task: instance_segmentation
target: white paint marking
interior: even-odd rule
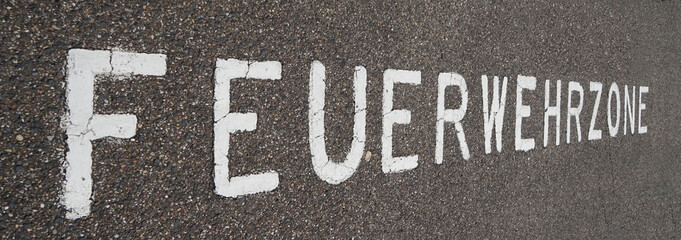
[[[570,81],[568,85],[568,99],[567,108],[568,106],[567,115],[567,134],[566,136],[568,145],[571,139],[571,117],[574,117],[577,133],[578,138],[578,142],[581,142],[582,136],[581,132],[581,128],[580,115],[583,107],[584,97],[584,91],[582,86],[577,82]],[[577,107],[572,107],[572,92],[578,92],[579,96],[579,103]]]
[[[611,85],[609,92],[608,99],[608,103],[607,105],[608,109],[607,116],[608,114],[608,119],[609,133],[611,137],[615,137],[616,136],[619,129],[620,119],[621,106],[620,103],[620,95],[618,86],[614,81]],[[615,125],[613,125],[612,118],[612,107],[611,109],[612,97],[614,93],[616,97],[616,101],[617,111],[616,109],[617,117],[615,123]]]
[[[382,171],[385,173],[395,173],[413,169],[418,166],[418,155],[414,155],[398,157],[392,157],[393,124],[409,124],[411,121],[411,113],[409,110],[399,109],[400,110],[393,109],[393,104],[394,84],[399,83],[403,83],[413,85],[421,84],[421,72],[404,70],[388,69],[384,71],[383,103],[382,110],[383,119],[382,126],[383,130],[382,141]]]
[[[355,114],[354,118],[353,137],[350,150],[344,162],[334,162],[329,160],[326,150],[325,141],[324,109],[325,103],[325,67],[320,61],[314,61],[311,66],[310,75],[309,114],[309,140],[312,158],[312,162],[315,173],[323,180],[332,184],[338,184],[346,180],[354,174],[359,164],[364,151],[365,143],[366,107],[366,88],[367,82],[366,71],[364,67],[360,66],[355,67],[354,72],[354,110]]]
[[[547,148],[548,142],[548,135],[549,117],[552,116],[556,118],[555,128],[556,130],[555,136],[556,140],[556,146],[560,145],[560,117],[561,95],[561,86],[562,88],[561,80],[556,80],[556,106],[549,106],[550,94],[550,81],[546,79],[545,84],[545,104],[544,125],[543,146]]]
[[[435,162],[440,165],[443,161],[444,141],[444,126],[445,122],[454,123],[463,159],[468,160],[470,156],[469,150],[465,138],[465,134],[461,122],[467,110],[468,100],[468,95],[467,86],[463,77],[456,73],[440,73],[438,79],[437,117],[436,144]],[[462,101],[460,107],[457,109],[445,109],[445,89],[450,86],[458,86]]]
[[[535,90],[536,86],[536,78],[532,76],[526,76],[518,75],[517,80],[517,85],[516,92],[517,96],[516,101],[516,108],[515,131],[515,151],[527,151],[531,150],[535,148],[535,138],[527,139],[522,139],[522,118],[529,117],[531,114],[531,107],[528,105],[523,105],[522,100],[522,93],[523,89]]]
[[[595,129],[596,120],[599,107],[602,94],[602,87],[603,89],[602,83],[598,82],[590,82],[590,91],[594,91],[597,92],[596,98],[595,101],[591,120],[588,135],[588,140],[598,140],[602,138],[602,131],[597,129]]]
[[[633,135],[635,131],[636,107],[636,87],[632,85],[631,98],[629,92],[628,87],[629,86],[625,85],[624,92],[624,130],[623,135],[627,135],[627,126],[631,127],[630,128],[630,134]]]
[[[638,133],[641,134],[647,133],[647,126],[642,126],[641,120],[642,116],[642,110],[645,110],[646,108],[646,104],[644,103],[642,103],[642,94],[644,93],[648,93],[649,89],[647,86],[640,86],[639,89],[639,102],[638,121]]]
[[[228,160],[230,134],[242,131],[254,131],[257,127],[257,113],[230,113],[230,88],[231,80],[237,78],[275,80],[281,79],[281,63],[276,61],[258,62],[251,62],[232,59],[224,60],[219,58],[216,63],[215,78],[214,131],[214,158],[215,164],[214,173],[215,193],[222,196],[235,198],[239,196],[275,190],[279,183],[279,174],[274,171],[250,175],[229,177],[229,158]]]
[[[92,136],[92,140],[98,139],[106,137],[125,138],[132,138],[136,133],[137,119],[135,115],[124,114],[102,115],[96,114],[92,116],[90,122],[90,126],[88,127]]]
[[[491,153],[491,145],[492,131],[495,130],[496,134],[496,148],[499,153],[502,149],[502,140],[503,120],[505,112],[505,108],[507,91],[507,86],[508,78],[504,76],[501,91],[501,99],[499,95],[499,76],[493,76],[493,94],[491,106],[491,110],[489,105],[488,88],[488,79],[486,75],[482,75],[481,79],[482,85],[483,107],[483,112],[485,144],[485,153],[487,154]]]
[[[144,54],[124,52],[113,51],[111,57],[112,75],[143,75],[160,76],[165,74],[166,70],[166,55],[160,54]]]
[[[162,54],[151,54],[131,53],[96,50],[73,49],[68,52],[67,62],[66,93],[68,111],[64,121],[66,128],[68,150],[66,154],[64,165],[66,174],[61,198],[61,202],[67,210],[66,219],[77,219],[89,215],[92,195],[92,146],[91,141],[105,137],[124,138],[130,138],[135,135],[137,123],[136,116],[128,114],[118,114],[106,115],[94,114],[94,94],[95,76],[100,75],[106,75],[110,77],[118,75],[144,75],[161,76],[166,74],[166,56]]]

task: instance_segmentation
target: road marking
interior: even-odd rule
[[[67,114],[62,121],[66,129],[68,151],[63,163],[66,174],[61,195],[61,204],[65,207],[68,220],[89,216],[92,199],[92,141],[108,137],[119,138],[131,138],[136,134],[137,118],[131,114],[94,115],[94,92],[97,75],[123,79],[134,75],[163,76],[166,72],[166,56],[162,54],[149,54],[102,50],[73,49],[68,52],[66,79]],[[229,176],[229,140],[232,133],[257,130],[257,113],[230,113],[230,85],[232,79],[280,80],[282,71],[281,63],[277,61],[257,62],[233,59],[217,59],[215,68],[214,115],[214,173],[215,193],[228,198],[276,190],[279,184],[279,172],[273,171],[241,176]],[[357,170],[363,155],[368,162],[371,152],[363,154],[366,140],[367,72],[363,66],[355,66],[353,79],[354,113],[353,142],[344,162],[336,162],[329,160],[326,150],[324,117],[326,72],[323,63],[313,60],[310,70],[309,97],[309,140],[313,169],[319,178],[330,184],[339,184],[351,177]],[[394,84],[416,85],[421,83],[421,71],[386,69],[383,74],[382,123],[382,172],[387,173],[398,173],[418,167],[418,155],[393,157],[393,125],[411,123],[411,111],[404,109],[393,109]],[[453,123],[463,160],[467,160],[471,157],[462,122],[469,107],[468,85],[462,75],[455,73],[439,73],[438,80],[435,163],[443,164],[445,123]],[[504,77],[500,87],[500,77],[494,75],[491,104],[489,97],[489,78],[485,75],[481,75],[485,148],[485,154],[491,153],[493,130],[496,134],[496,150],[501,152],[508,78]],[[636,104],[636,86],[625,86],[623,99],[621,99],[617,82],[610,85],[607,108],[608,130],[611,137],[615,137],[619,131],[621,111],[625,110],[623,135],[635,134]],[[518,75],[516,88],[515,151],[529,151],[535,148],[535,138],[522,138],[522,119],[531,116],[531,106],[523,104],[523,90],[534,91],[536,87],[537,77]],[[584,90],[579,82],[570,81],[568,85],[566,141],[570,143],[572,121],[574,117],[578,141],[582,141],[580,115],[584,106]],[[556,117],[556,146],[560,145],[561,81],[556,79],[556,104],[550,106],[550,80],[545,80],[543,146],[548,146],[548,126],[550,117]],[[589,82],[589,91],[597,92],[588,134],[588,140],[602,139],[602,131],[595,128],[603,86],[601,82]],[[649,92],[649,86],[639,86],[638,96],[638,134],[647,133],[647,127],[642,124],[642,113],[647,107],[643,100],[643,94]],[[461,96],[461,103],[458,109],[446,109],[446,88],[457,87]],[[572,106],[573,93],[579,94],[578,106]],[[616,105],[616,119],[613,123],[613,95]],[[620,100],[625,100],[623,110]]]
[[[242,131],[254,131],[257,127],[257,113],[230,113],[230,90],[231,80],[238,78],[269,80],[281,80],[281,63],[276,61],[258,62],[251,62],[233,59],[224,60],[219,58],[216,63],[215,75],[214,112],[214,173],[215,193],[222,196],[235,198],[239,196],[275,190],[279,183],[279,174],[273,170],[263,173],[241,176],[229,176],[229,161],[228,156],[230,135]]]
[[[417,71],[399,70],[389,69],[384,71],[383,104],[382,112],[383,118],[382,153],[382,171],[385,173],[395,173],[413,169],[418,166],[418,155],[414,155],[398,157],[393,157],[392,153],[393,149],[392,138],[394,124],[409,124],[411,121],[411,113],[409,110],[399,109],[400,110],[393,109],[393,92],[394,84],[401,83],[412,85],[416,85],[421,83],[421,72]]]
[[[531,150],[535,148],[535,138],[527,139],[522,139],[522,119],[531,116],[531,107],[528,105],[523,105],[522,100],[522,93],[523,89],[535,90],[536,86],[536,78],[532,76],[526,76],[518,75],[517,82],[516,95],[517,93],[516,102],[515,143],[515,147],[516,151],[527,151]]]
[[[596,120],[602,94],[602,87],[603,89],[602,83],[598,82],[590,82],[590,91],[594,91],[597,92],[596,98],[594,104],[588,135],[588,140],[598,140],[602,138],[602,131],[597,129],[595,129]]]
[[[642,114],[642,110],[646,109],[646,104],[642,102],[643,93],[648,93],[649,89],[647,86],[640,86],[639,89],[639,103],[638,122],[638,133],[641,134],[647,133],[647,126],[642,126],[641,120]]]
[[[629,89],[627,85],[625,85],[624,90],[624,130],[623,135],[627,135],[627,126],[629,126],[630,134],[633,135],[635,131],[635,123],[636,115],[635,117],[636,109],[636,87],[632,86],[631,96],[628,89]]]
[[[332,184],[338,184],[344,181],[353,175],[359,164],[365,147],[366,103],[366,92],[367,78],[365,68],[361,66],[355,67],[353,84],[354,88],[354,117],[353,138],[350,151],[347,155],[345,162],[336,162],[330,161],[326,152],[324,116],[325,96],[325,87],[326,71],[324,66],[320,61],[315,61],[311,64],[310,77],[309,112],[308,114],[309,120],[309,139],[313,168],[316,174],[323,180]]]
[[[465,80],[462,76],[456,73],[440,73],[438,77],[438,88],[437,111],[436,142],[436,154],[435,163],[442,164],[443,160],[444,144],[444,127],[445,123],[454,123],[455,128],[462,156],[464,160],[468,160],[470,157],[468,146],[466,142],[464,130],[461,122],[466,114],[468,103],[468,92]],[[445,109],[445,89],[450,86],[457,86],[461,95],[462,101],[458,109]]]
[[[616,137],[618,130],[619,130],[620,118],[621,107],[620,102],[620,95],[618,85],[614,82],[613,82],[610,87],[607,107],[608,105],[608,113],[607,111],[608,119],[609,133],[611,137]],[[613,126],[612,119],[612,107],[611,109],[612,98],[613,94],[614,94],[616,98],[616,102],[617,110],[616,109],[617,116],[616,120],[614,125]]]
[[[91,155],[92,149],[91,141],[107,137],[122,138],[131,138],[136,134],[137,117],[129,114],[118,114],[106,115],[94,114],[94,98],[95,76],[100,75],[114,76],[137,75],[164,76],[166,71],[166,56],[162,54],[152,54],[130,53],[114,51],[104,51],[77,49],[71,49],[68,54],[67,60],[66,91],[67,114],[63,121],[66,126],[67,142],[68,150],[64,161],[65,173],[61,202],[67,210],[66,219],[76,219],[89,215],[92,192],[92,159]]]
[[[495,130],[496,148],[499,153],[502,149],[502,138],[503,122],[505,111],[508,78],[504,77],[503,79],[501,98],[499,94],[499,76],[493,76],[493,93],[491,109],[488,103],[488,79],[486,75],[481,76],[483,107],[483,113],[485,140],[485,153],[487,154],[491,153],[491,145],[492,131]]]
[[[570,81],[568,84],[568,99],[567,108],[568,106],[567,115],[567,129],[566,142],[569,144],[571,140],[571,117],[574,117],[577,132],[578,142],[581,142],[582,137],[581,130],[580,115],[583,107],[584,97],[584,91],[582,87],[578,82]],[[576,91],[579,95],[579,103],[577,107],[572,107],[572,93]]]
[[[543,146],[547,148],[548,142],[548,135],[549,117],[553,116],[556,120],[555,124],[556,133],[555,131],[556,146],[560,146],[560,124],[561,116],[560,112],[561,104],[561,89],[562,87],[561,80],[556,80],[556,105],[552,106],[549,105],[550,97],[550,81],[546,79],[545,84],[545,101],[544,125]]]

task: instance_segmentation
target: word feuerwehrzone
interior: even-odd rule
[[[89,216],[92,199],[92,141],[106,137],[121,138],[131,138],[136,135],[137,117],[130,114],[94,114],[94,92],[97,76],[102,75],[111,77],[137,75],[164,76],[166,72],[166,54],[149,54],[102,50],[71,49],[68,54],[66,80],[66,103],[67,113],[63,121],[66,131],[68,149],[64,160],[65,173],[61,201],[67,211],[66,218],[73,219]],[[603,130],[595,128],[596,118],[604,116],[598,110],[605,91],[607,95],[606,113],[609,136],[647,133],[647,127],[642,124],[642,115],[647,106],[643,101],[644,95],[650,89],[646,86],[620,86],[613,82],[605,89],[602,82],[589,82],[588,86],[571,80],[567,85],[567,103],[562,106],[561,99],[563,83],[559,80],[552,81],[546,80],[544,95],[543,147],[549,146],[549,131],[555,130],[555,144],[559,145],[561,141],[561,115],[565,116],[566,142],[570,144],[572,128],[576,129],[578,142],[582,140],[584,129],[587,140],[600,140],[603,136]],[[217,59],[215,68],[214,105],[214,173],[215,193],[227,197],[233,197],[275,190],[279,184],[279,173],[274,171],[242,176],[229,176],[229,151],[230,135],[243,131],[254,131],[257,127],[258,114],[254,112],[242,113],[230,112],[230,85],[232,79],[245,79],[257,81],[281,81],[282,63],[275,61],[258,62],[233,59]],[[364,153],[366,134],[366,102],[367,72],[363,66],[354,67],[353,81],[354,115],[353,136],[349,153],[344,161],[331,161],[326,152],[324,115],[326,70],[321,62],[315,61],[311,63],[309,86],[309,139],[312,167],[319,178],[331,184],[338,184],[353,176]],[[393,105],[394,84],[416,85],[421,83],[421,71],[388,69],[383,72],[381,157],[383,173],[398,173],[416,168],[419,163],[419,155],[393,156],[393,126],[397,124],[411,124],[411,112],[406,109],[395,109]],[[469,96],[466,80],[458,73],[447,72],[438,74],[437,85],[436,134],[435,163],[443,164],[445,126],[454,126],[462,159],[470,159],[465,127],[462,122],[467,113]],[[491,153],[493,144],[499,152],[502,147],[502,132],[508,92],[508,77],[481,75],[485,153]],[[529,117],[533,111],[529,105],[523,104],[523,95],[534,91],[538,80],[532,76],[518,75],[516,79],[515,126],[515,151],[528,151],[536,147],[535,138],[523,138],[523,119]],[[457,109],[445,108],[445,90],[449,87],[457,87],[461,101]],[[596,97],[592,109],[588,128],[581,126],[580,119],[589,113],[584,103],[585,91],[592,92]],[[573,103],[573,96],[580,100]]]

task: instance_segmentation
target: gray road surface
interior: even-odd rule
[[[0,238],[132,239],[215,238],[414,238],[681,238],[681,82],[681,1],[580,1],[560,3],[505,1],[347,1],[201,1],[110,2],[86,1],[0,1],[0,142]],[[66,208],[60,203],[65,175],[62,167],[68,147],[62,117],[67,114],[66,85],[67,54],[70,49],[109,50],[166,54],[167,71],[163,77],[139,76],[124,80],[98,79],[94,90],[96,114],[127,113],[137,115],[136,135],[131,139],[107,138],[93,141],[92,164],[93,195],[90,215],[76,220],[66,219]],[[232,135],[230,145],[230,175],[237,176],[272,171],[279,172],[279,185],[272,191],[230,198],[215,194],[213,143],[215,69],[217,58],[281,62],[281,81],[234,80],[231,89],[231,112],[257,112],[257,130]],[[313,170],[308,134],[310,65],[316,59],[326,65],[326,151],[333,161],[342,161],[351,147],[353,119],[353,67],[364,66],[367,72],[366,144],[362,161],[353,176],[336,186],[321,180]],[[422,71],[420,85],[396,84],[393,107],[412,111],[411,124],[394,126],[393,156],[419,155],[418,168],[398,173],[382,172],[383,72],[388,69]],[[444,163],[435,164],[437,81],[440,72],[457,72],[465,78],[468,89],[468,110],[462,122],[471,159],[463,160],[453,124],[445,124]],[[609,137],[607,95],[611,83],[617,82],[622,99],[624,86],[648,86],[642,120],[649,132],[623,136],[623,121],[616,137]],[[485,154],[481,76],[509,76],[502,151]],[[562,80],[561,145],[555,146],[552,120],[549,146],[543,147],[544,86],[546,81]],[[523,91],[523,103],[531,107],[531,116],[523,119],[522,137],[535,139],[537,147],[527,152],[515,151],[516,88],[518,75],[537,77],[536,91]],[[580,122],[583,140],[578,142],[573,124],[571,143],[566,142],[568,84],[571,80],[584,87],[584,107]],[[588,90],[590,80],[603,83],[603,94],[595,127],[603,131],[603,138],[595,141],[586,140],[596,94]],[[456,108],[462,99],[455,87],[446,89],[447,108]]]

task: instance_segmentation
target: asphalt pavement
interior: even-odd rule
[[[213,239],[356,238],[381,239],[451,238],[535,238],[681,239],[681,1],[0,1],[0,239]],[[131,114],[137,119],[134,136],[92,140],[90,213],[78,218],[67,217],[70,210],[64,204],[70,114],[68,105],[69,51],[76,49],[165,55],[165,75],[97,76],[93,90],[94,114]],[[229,134],[229,176],[278,172],[278,183],[273,190],[228,197],[216,193],[214,115],[217,59],[234,59],[252,62],[276,61],[281,64],[281,79],[270,81],[238,77],[231,81],[230,112],[257,114],[257,128]],[[353,76],[358,65],[366,69],[366,138],[361,161],[351,176],[337,185],[318,177],[312,162],[309,120],[311,65],[316,59],[326,67],[325,132],[326,153],[333,162],[344,162],[353,142],[354,104]],[[392,157],[418,155],[417,167],[398,172],[383,172],[384,74],[388,69],[420,71],[420,84],[394,84],[393,108],[411,110],[410,123],[392,126]],[[455,123],[444,123],[444,150],[442,164],[436,164],[437,111],[439,73],[458,73],[467,85],[467,110],[461,122],[470,157],[463,158]],[[491,101],[493,75],[508,78],[501,151],[486,153],[481,75],[489,76]],[[555,144],[555,117],[549,118],[549,144],[544,148],[544,100],[546,79],[554,95],[556,80],[562,80],[560,144]],[[532,108],[528,117],[522,118],[522,138],[535,140],[535,148],[516,152],[519,76],[531,76],[537,79],[535,89],[522,89],[522,104]],[[578,96],[570,97],[569,81],[583,88],[583,104],[579,121],[582,141],[578,141],[575,119],[568,116],[568,98],[575,107]],[[636,133],[623,135],[626,116],[624,88],[633,89]],[[608,107],[610,87],[616,84],[621,101],[621,119],[614,138],[607,111],[616,112],[614,96]],[[457,87],[445,88],[445,109],[458,109],[464,99]],[[590,125],[602,132],[601,140],[589,140]],[[602,97],[590,90],[590,82],[602,82]],[[573,121],[570,142],[567,142],[568,118]],[[598,100],[597,119],[591,124],[592,112]]]

